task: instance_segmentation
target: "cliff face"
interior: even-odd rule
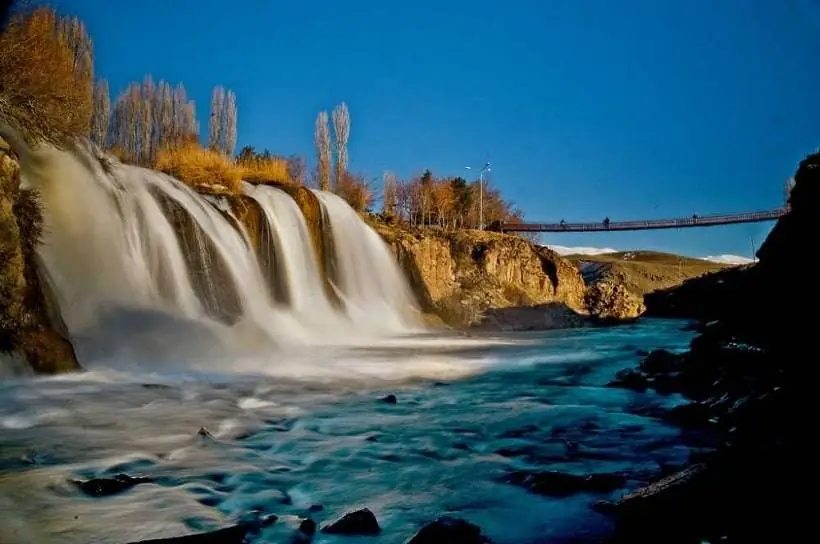
[[[534,246],[521,238],[492,232],[470,231],[447,232],[436,229],[413,229],[403,226],[390,226],[375,222],[371,224],[388,244],[404,270],[424,311],[436,315],[450,326],[478,326],[507,329],[564,327],[581,325],[582,320],[576,312],[583,310],[584,283],[577,269],[552,251]]]
[[[790,200],[791,211],[780,219],[758,252],[758,264],[722,271],[685,282],[682,286],[646,296],[648,314],[661,316],[697,318],[704,321],[686,353],[675,354],[660,350],[652,353],[635,369],[624,369],[612,385],[642,390],[650,387],[663,394],[679,393],[692,400],[661,416],[668,421],[680,423],[695,432],[705,429],[715,437],[715,450],[699,456],[686,470],[663,478],[619,500],[610,511],[617,519],[616,543],[713,541],[716,534],[728,542],[755,542],[763,535],[778,535],[781,541],[797,541],[796,529],[806,522],[798,517],[802,502],[792,489],[804,471],[794,460],[806,449],[807,433],[798,434],[796,423],[807,415],[794,384],[808,383],[809,355],[816,350],[816,323],[805,310],[817,307],[817,291],[806,285],[806,248],[812,247],[820,221],[820,152],[801,161]],[[661,526],[673,529],[659,533]]]
[[[19,188],[19,171],[17,163],[8,156],[0,145],[0,352],[26,360],[34,371],[40,373],[56,373],[79,369],[73,347],[57,330],[61,328],[59,315],[49,308],[46,289],[47,285],[37,272],[35,248],[39,240],[42,219],[36,194]]]

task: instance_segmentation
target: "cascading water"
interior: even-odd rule
[[[417,323],[418,316],[410,289],[397,264],[391,256],[385,243],[374,230],[367,226],[353,209],[341,198],[335,194],[319,191],[314,191],[321,202],[329,220],[335,250],[337,277],[332,278],[347,305],[348,311],[354,320],[368,323],[370,327],[378,328],[386,332],[405,332],[408,323]]]
[[[414,331],[414,302],[384,243],[344,202],[333,195],[318,193],[334,230],[335,253],[329,257],[339,263],[341,305],[328,299],[303,214],[292,198],[280,189],[243,184],[243,192],[261,206],[269,233],[273,265],[265,271],[245,229],[221,197],[205,197],[170,176],[142,168],[124,165],[81,145],[74,154],[43,145],[23,159],[30,164],[21,171],[22,183],[41,192],[44,211],[44,239],[38,255],[82,365],[98,360],[157,364],[222,359],[255,352],[266,353],[283,344],[344,343],[348,339]],[[285,289],[284,302],[275,298],[273,283]]]
[[[300,209],[290,196],[278,189],[272,187],[243,184],[243,191],[259,203],[272,230],[277,233],[288,234],[277,238],[277,250],[281,256],[282,266],[277,269],[278,273],[284,275],[290,298],[289,304],[292,311],[306,317],[311,316],[322,317],[331,316],[336,312],[325,295],[317,264],[315,259],[307,226]]]

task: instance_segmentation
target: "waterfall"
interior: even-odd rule
[[[418,314],[410,288],[399,267],[390,254],[386,244],[372,228],[365,224],[354,210],[341,198],[335,194],[319,191],[314,191],[321,202],[329,220],[336,260],[336,277],[332,278],[336,285],[351,317],[358,322],[363,322],[386,333],[405,331],[408,323],[418,324]]]
[[[317,192],[333,232],[330,259],[337,264],[338,277],[333,279],[340,300],[332,301],[301,209],[287,192],[271,187],[243,184],[243,195],[205,197],[172,177],[148,169],[125,165],[84,145],[70,153],[42,145],[25,157],[20,182],[41,192],[44,214],[44,240],[38,251],[40,263],[82,365],[97,360],[116,360],[125,364],[150,361],[155,364],[177,361],[223,360],[256,350],[266,353],[284,344],[343,343],[350,340],[417,331],[416,308],[408,287],[384,243],[345,202],[334,195]],[[255,248],[248,230],[232,211],[231,199],[249,198],[261,208],[266,234]]]

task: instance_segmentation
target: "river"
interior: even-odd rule
[[[285,542],[302,517],[309,516],[321,526],[346,512],[365,506],[374,512],[383,530],[378,537],[344,537],[316,533],[314,543],[355,542],[401,543],[439,515],[452,515],[476,523],[498,544],[557,542],[608,532],[609,520],[589,508],[594,501],[617,498],[663,465],[685,462],[692,445],[682,431],[651,418],[634,415],[644,408],[681,402],[678,398],[605,387],[619,369],[637,364],[640,350],[685,350],[692,333],[681,331],[683,323],[672,320],[645,320],[630,326],[509,334],[489,338],[424,335],[401,337],[371,347],[311,347],[305,351],[275,354],[265,373],[256,365],[233,361],[218,371],[183,367],[96,370],[72,375],[0,381],[0,542],[123,543],[214,529],[245,518],[254,511],[276,514],[280,519],[255,536],[253,542]],[[552,470],[579,474],[620,472],[628,475],[624,487],[611,493],[580,493],[564,498],[537,495],[504,479],[513,471]],[[107,498],[87,497],[71,482],[121,473],[152,480]],[[382,400],[393,393],[396,404]],[[197,434],[203,426],[211,436]]]

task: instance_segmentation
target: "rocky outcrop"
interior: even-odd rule
[[[49,306],[47,298],[47,285],[37,272],[35,250],[41,234],[42,216],[36,193],[19,189],[19,168],[16,161],[3,151],[4,146],[0,144],[0,350],[22,358],[38,373],[56,373],[77,370],[79,366],[72,345],[57,331],[65,328],[60,325],[59,313]]]
[[[593,283],[587,288],[584,298],[585,306],[594,320],[604,323],[616,323],[635,319],[643,313],[645,308],[642,298],[627,289],[626,285],[610,280],[604,280]]]
[[[477,326],[512,329],[533,328],[529,316],[551,314],[546,318],[538,317],[545,326],[576,326],[581,320],[565,317],[583,310],[584,283],[577,269],[551,250],[537,247],[518,237],[498,233],[467,230],[450,232],[432,228],[418,229],[372,221],[371,224],[389,245],[406,274],[423,310],[437,315],[450,326]],[[500,314],[495,310],[521,308],[525,312],[517,317],[512,311]],[[559,313],[553,314],[555,307]]]

